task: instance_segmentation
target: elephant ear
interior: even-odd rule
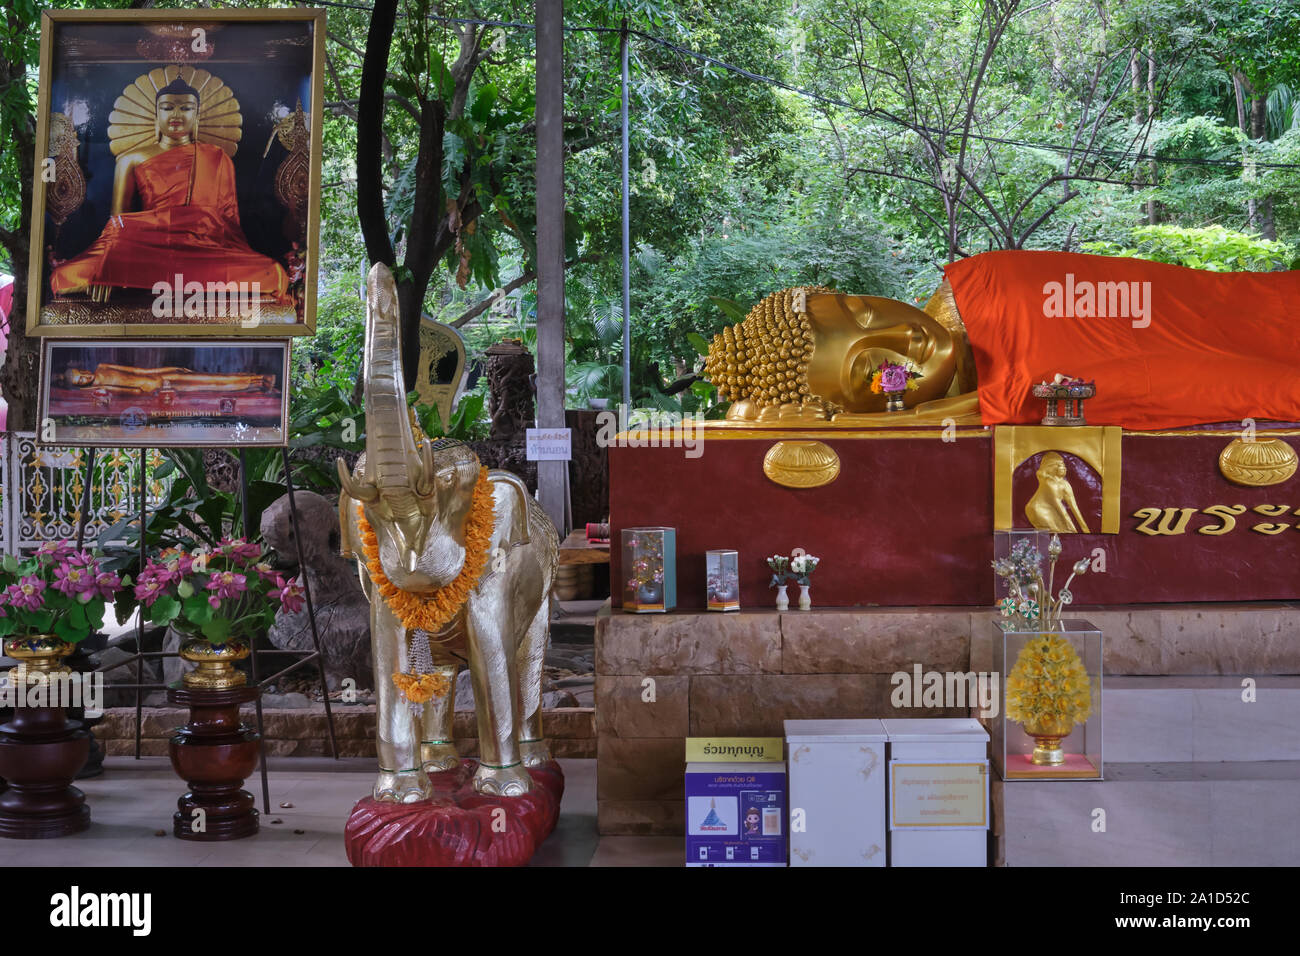
[[[489,480],[494,484],[494,493],[497,487],[503,486],[509,488],[515,499],[509,511],[506,525],[501,543],[509,547],[530,543],[529,520],[529,507],[531,496],[525,483],[513,473],[493,469],[489,474]]]

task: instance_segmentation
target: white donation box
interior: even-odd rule
[[[988,866],[989,789],[988,734],[974,718],[935,718],[901,719],[887,718],[883,722],[891,748],[888,771],[890,842],[890,865],[898,867],[917,866]]]
[[[788,770],[790,821],[790,866],[886,866],[886,775],[885,728],[880,719],[784,720]]]

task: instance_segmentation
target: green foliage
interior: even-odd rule
[[[416,392],[408,394],[408,401],[414,406],[420,427],[429,438],[444,437],[468,442],[487,438],[489,430],[489,424],[484,416],[485,394],[474,392],[463,395],[453,411],[447,424],[443,426],[438,406],[418,404]]]
[[[1108,255],[1137,258],[1217,272],[1238,271],[1268,271],[1290,267],[1295,259],[1296,251],[1282,243],[1232,231],[1220,226],[1194,228],[1169,225],[1141,226],[1133,230],[1132,238],[1136,245],[1126,248],[1111,242],[1085,243],[1085,251]]]

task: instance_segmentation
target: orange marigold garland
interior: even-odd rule
[[[450,682],[446,676],[438,673],[405,674],[400,672],[394,674],[392,679],[400,692],[413,704],[423,704],[435,697],[440,699],[447,694],[450,688]]]
[[[481,466],[474,490],[465,530],[465,559],[461,570],[455,579],[431,594],[418,594],[406,591],[393,584],[384,572],[379,557],[378,539],[361,506],[357,506],[358,527],[361,533],[363,557],[371,580],[389,608],[407,629],[434,633],[452,619],[464,605],[487,565],[495,518],[493,494],[487,468]],[[404,674],[399,672],[391,676],[400,692],[413,704],[422,704],[449,691],[449,680],[437,673]]]

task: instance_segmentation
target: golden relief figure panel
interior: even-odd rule
[[[994,528],[999,531],[1028,526],[1060,533],[1093,533],[1116,534],[1120,532],[1121,428],[1113,426],[1098,427],[1000,426],[994,430]],[[1033,492],[1017,514],[1017,473],[1036,456],[1039,460],[1031,476]],[[1078,499],[1089,479],[1100,489],[1089,488],[1089,499],[1100,498],[1095,515],[1086,514]],[[1077,460],[1073,476],[1066,460]]]

